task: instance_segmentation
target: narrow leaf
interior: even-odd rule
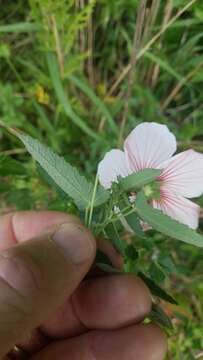
[[[93,208],[101,205],[107,202],[110,196],[110,192],[109,192],[102,187],[101,185],[97,184],[96,194],[94,198],[94,201],[92,205]],[[92,195],[93,193],[94,189],[94,185],[91,183],[92,191]],[[91,195],[90,205],[91,207],[91,202],[93,199],[93,198]]]
[[[125,215],[125,219],[130,227],[137,236],[141,238],[146,238],[144,231],[142,229],[140,222],[140,220],[136,214],[137,213],[132,213],[130,214],[126,216]]]
[[[166,215],[161,211],[154,208],[148,204],[143,192],[139,192],[136,198],[136,204],[135,202],[137,212],[141,218],[155,229],[164,234],[168,236],[179,240],[189,244],[198,246],[199,247],[203,247],[203,236],[187,226],[182,224]]]
[[[122,189],[125,191],[135,190],[140,189],[147,184],[153,181],[162,174],[162,170],[156,169],[145,169],[143,170],[132,174],[126,177],[122,178],[119,179],[119,183]]]
[[[107,120],[109,125],[114,133],[117,134],[118,134],[118,129],[115,123],[113,118],[110,113],[104,102],[98,97],[87,83],[78,78],[73,75],[72,74],[69,78],[76,86],[86,94],[95,105],[100,112],[104,115]]]
[[[118,251],[118,252],[124,256],[125,254],[125,249],[127,245],[127,243],[123,240],[120,237],[115,224],[114,223],[110,223],[105,229],[105,233],[106,233],[108,238],[110,241]]]
[[[39,24],[26,22],[24,22],[20,23],[12,24],[0,25],[0,33],[18,33],[35,32],[41,30],[42,28]]]
[[[173,330],[173,325],[171,320],[168,316],[164,311],[161,306],[160,306],[157,304],[153,304],[152,306],[152,310],[150,314],[150,317],[153,322],[157,323],[167,329],[172,330]]]
[[[22,133],[17,133],[17,135],[24,144],[28,151],[32,156],[40,165],[60,188],[74,200],[79,209],[83,210],[89,207],[92,196],[93,190],[93,184],[87,181],[87,179],[79,173],[77,169],[73,167],[68,163],[61,157],[56,154],[49,148],[38,141],[29,136]],[[109,193],[100,186],[97,194],[96,194],[94,206],[98,206],[107,201],[109,197]]]
[[[93,138],[97,140],[100,140],[100,136],[89,127],[84,120],[79,117],[74,111],[65,93],[62,82],[61,81],[59,70],[56,58],[54,54],[55,53],[47,53],[47,61],[51,79],[53,84],[54,89],[59,102],[61,105],[65,113],[72,121],[72,122],[88,135]]]
[[[160,57],[160,56],[161,55],[157,56],[153,53],[148,51],[144,55],[155,63],[158,64],[161,68],[167,72],[178,81],[182,81],[183,77],[175,71],[173,67],[165,60]]]
[[[169,295],[166,291],[161,288],[150,278],[145,275],[141,272],[139,272],[138,275],[145,283],[148,287],[153,295],[162,299],[170,303],[178,305],[175,299]]]

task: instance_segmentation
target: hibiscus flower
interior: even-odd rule
[[[159,198],[155,197],[151,202],[152,206],[159,209],[172,218],[194,229],[198,227],[200,208],[197,204],[187,199],[198,197],[203,194],[203,154],[197,152],[191,149],[173,156],[177,149],[176,137],[170,132],[167,126],[156,123],[150,123],[146,122],[137,126],[126,139],[124,143],[124,151],[113,149],[107,153],[99,164],[98,169],[98,174],[100,182],[105,189],[110,189],[113,182],[117,182],[118,177],[125,177],[131,174],[148,168],[161,169],[163,170],[162,174],[157,179],[160,194]]]

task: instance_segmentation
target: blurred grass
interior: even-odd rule
[[[80,167],[89,176],[96,172],[97,163],[108,149],[116,147],[119,139],[123,139],[130,130],[142,121],[154,121],[164,123],[176,134],[180,151],[190,147],[203,152],[203,94],[202,90],[203,72],[203,5],[201,1],[177,0],[161,0],[142,1],[144,16],[143,27],[138,15],[139,0],[119,0],[115,1],[101,0],[94,1],[68,0],[18,0],[14,2],[9,0],[1,7],[0,23],[0,120],[7,125],[20,128],[51,146],[70,161]],[[154,240],[153,256],[163,256],[171,254],[179,271],[171,275],[172,285],[166,284],[178,299],[181,306],[177,308],[170,308],[165,304],[167,310],[174,319],[176,334],[170,341],[168,359],[179,360],[203,359],[203,295],[202,254],[194,248],[179,244]],[[14,209],[46,208],[75,212],[73,204],[60,201],[39,178],[37,170],[19,142],[1,129],[0,156],[9,155],[25,164],[26,171],[24,175],[0,173],[2,181],[0,188],[1,198],[1,213]],[[133,41],[140,27],[141,35],[140,41]],[[127,105],[127,113],[123,115]]]

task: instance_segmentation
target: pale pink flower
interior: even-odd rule
[[[169,130],[167,126],[156,123],[148,123],[147,122],[139,125],[133,130],[124,142],[124,151],[113,149],[106,154],[103,160],[99,163],[98,172],[100,183],[107,189],[111,188],[112,182],[116,182],[119,176],[124,177],[135,172],[148,168],[163,169],[161,176],[157,179],[160,183],[160,198],[151,200],[153,207],[160,209],[166,214],[182,223],[183,223],[194,229],[198,227],[200,208],[197,204],[187,199],[198,197],[203,194],[203,154],[190,150],[185,151],[174,156],[172,156],[176,151],[177,147],[176,138]]]

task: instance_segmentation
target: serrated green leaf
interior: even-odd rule
[[[203,236],[187,226],[182,224],[166,215],[161,211],[154,208],[148,204],[143,192],[141,192],[137,195],[135,204],[137,212],[142,219],[150,225],[156,230],[168,236],[192,245],[195,245],[199,247],[203,247]]]
[[[155,283],[152,279],[148,277],[144,274],[141,272],[139,272],[138,275],[145,283],[148,287],[153,295],[162,299],[170,303],[177,305],[177,304],[176,300],[172,297],[164,290]]]
[[[132,174],[126,177],[122,178],[119,179],[119,183],[121,187],[124,191],[136,190],[140,189],[147,184],[148,184],[153,181],[162,174],[162,170],[156,169],[145,169],[143,170]]]
[[[27,135],[18,132],[19,139],[23,142],[25,146],[28,151],[32,156],[40,165],[60,188],[74,200],[78,208],[82,210],[89,208],[92,197],[93,189],[94,188],[92,183],[88,182],[86,178],[79,173],[78,170],[65,161],[65,159],[61,157],[56,154],[49,148],[38,141]],[[104,189],[100,186],[98,189],[95,199],[94,206],[98,206],[107,201],[109,197],[109,192]]]
[[[37,163],[37,169],[41,177],[45,182],[47,184],[53,188],[62,199],[70,200],[70,197],[58,186],[50,175]]]

